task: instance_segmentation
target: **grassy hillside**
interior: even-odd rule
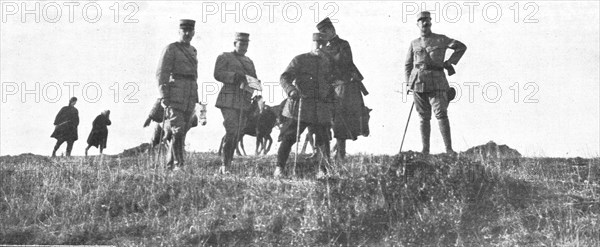
[[[523,246],[600,246],[600,160],[533,158],[485,159],[464,156],[450,157],[441,155],[424,158],[408,153],[399,157],[363,155],[350,156],[345,165],[334,165],[335,173],[331,179],[315,180],[316,167],[303,156],[298,167],[299,179],[274,180],[271,176],[275,161],[275,156],[236,158],[232,175],[214,176],[220,163],[217,155],[209,153],[190,153],[187,158],[189,165],[184,172],[167,172],[149,156],[89,158],[75,157],[52,160],[46,157],[25,155],[0,158],[0,244],[113,244],[121,246],[195,246],[199,245],[314,246],[336,245],[451,246]],[[390,167],[398,170],[394,173],[387,172]]]

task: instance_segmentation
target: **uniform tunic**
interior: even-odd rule
[[[439,34],[431,33],[431,34],[421,37],[412,41],[406,58],[405,69],[406,78],[409,89],[414,92],[414,100],[417,111],[422,120],[429,121],[433,111],[437,119],[447,119],[447,110],[449,102],[446,91],[450,88],[444,72],[445,53],[448,48],[453,49],[453,53],[447,61],[452,64],[457,64],[460,59],[466,51],[466,46],[462,43],[458,41]]]
[[[280,84],[285,92],[289,95],[290,92],[297,89],[302,97],[302,102],[300,120],[300,133],[302,133],[306,127],[310,127],[314,132],[316,136],[316,145],[322,145],[329,141],[329,133],[332,120],[333,99],[331,63],[329,59],[324,54],[318,55],[311,53],[306,53],[297,56],[292,60],[283,74],[280,79]],[[286,119],[280,131],[279,141],[295,142],[297,129],[297,122],[299,106],[299,100],[288,99],[285,104],[282,114]]]
[[[240,82],[235,80],[236,76],[236,73],[245,75],[249,75],[257,79],[255,68],[252,60],[246,56],[238,54],[235,52],[225,52],[218,56],[215,66],[214,77],[217,81],[224,83],[217,98],[216,107],[221,108],[230,108],[246,110],[249,109],[251,102],[251,93],[244,90],[240,89]]]
[[[161,98],[166,99],[170,102],[169,108],[165,112],[167,121],[165,121],[165,130],[171,131],[175,134],[180,132],[185,133],[189,127],[187,124],[194,111],[195,106],[199,101],[197,79],[197,51],[193,46],[179,42],[175,42],[168,45],[164,50],[160,60],[156,75],[157,77],[159,90]]]
[[[214,77],[217,81],[224,83],[217,98],[216,107],[221,109],[224,120],[223,124],[225,128],[227,137],[226,142],[235,143],[234,137],[241,135],[246,123],[247,115],[246,111],[250,109],[252,93],[239,88],[241,82],[237,75],[248,75],[257,78],[255,68],[252,60],[245,56],[234,52],[225,52],[218,56],[215,66]]]
[[[199,102],[198,98],[197,71],[197,51],[193,46],[184,44],[180,42],[175,42],[168,45],[164,50],[160,60],[156,75],[159,85],[159,90],[161,98],[167,99],[171,102],[171,107],[180,111],[189,112],[193,111],[195,104]]]
[[[306,53],[297,56],[292,60],[280,78],[280,84],[285,92],[289,95],[292,90],[298,89],[303,98],[302,103],[301,121],[310,123],[321,124],[331,124],[332,116],[331,110],[333,106],[333,98],[331,65],[329,59],[323,55],[318,55],[311,53]],[[298,115],[298,101],[291,99],[287,101],[283,111],[283,116],[288,118],[297,119]]]
[[[449,87],[445,74],[443,70],[445,55],[448,48],[455,50],[448,60],[452,64],[457,64],[460,59],[466,51],[466,47],[463,43],[440,34],[432,33],[424,37],[421,37],[412,41],[407,54],[405,66],[405,73],[409,89],[415,92],[423,92],[446,91]]]

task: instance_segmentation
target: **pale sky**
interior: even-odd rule
[[[316,23],[327,16],[338,21],[335,25],[340,37],[350,42],[356,64],[366,78],[364,82],[370,93],[364,100],[371,109],[371,135],[347,144],[348,153],[396,154],[399,148],[412,100],[401,92],[404,75],[404,63],[410,42],[419,36],[415,18],[418,9],[436,10],[436,2],[351,1],[329,2],[302,1],[296,2],[236,2],[225,2],[159,1],[129,2],[99,1],[96,5],[80,2],[76,5],[63,2],[41,2],[36,11],[35,2],[2,1],[0,64],[1,99],[0,114],[0,155],[27,153],[50,155],[55,142],[50,136],[54,128],[53,121],[60,108],[66,105],[70,96],[69,85],[73,85],[80,117],[79,139],[75,144],[73,155],[83,155],[94,118],[103,110],[110,109],[112,124],[109,128],[107,154],[116,154],[149,140],[151,130],[141,127],[157,95],[155,73],[161,52],[166,45],[177,40],[178,19],[197,19],[196,34],[191,44],[198,49],[199,92],[208,104],[208,125],[192,129],[188,134],[186,150],[198,152],[216,150],[224,130],[220,110],[214,107],[217,94],[211,90],[220,85],[213,77],[214,64],[218,54],[233,50],[234,32],[249,32],[251,41],[247,56],[254,61],[259,79],[270,85],[277,85],[279,77],[293,57],[309,51]],[[437,13],[439,20],[434,16],[432,31],[466,43],[468,49],[456,68],[457,74],[447,78],[459,89],[460,98],[448,107],[454,148],[459,152],[492,140],[499,144],[506,144],[527,156],[562,157],[598,157],[600,153],[600,80],[599,3],[595,1],[533,2],[529,3],[499,2],[438,2]],[[421,150],[417,113],[413,112],[403,150]],[[445,149],[436,122],[432,121],[431,153],[439,153]],[[266,86],[263,95],[274,100],[267,104],[276,105],[283,99],[280,88]],[[246,151],[253,154],[254,138],[245,137]],[[279,131],[274,130],[272,136],[275,141]],[[228,9],[227,15],[221,16],[224,8]],[[115,9],[120,11],[115,23]],[[124,23],[128,16],[134,23]],[[276,140],[271,155],[278,147]],[[58,153],[65,152],[65,143]],[[89,154],[98,154],[93,148]]]

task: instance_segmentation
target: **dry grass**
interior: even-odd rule
[[[187,156],[190,163],[185,172],[167,172],[146,156],[122,158],[116,157],[73,158],[52,160],[46,157],[27,155],[0,158],[0,244],[110,244],[122,246],[196,246],[200,245],[313,246],[343,245],[444,246],[600,246],[600,164],[599,159],[584,160],[566,159],[509,159],[479,160],[467,157],[433,156],[413,159],[408,167],[397,157],[364,155],[350,156],[345,165],[334,165],[335,174],[331,179],[315,180],[316,169],[310,161],[303,158],[298,168],[300,179],[275,180],[271,178],[275,156],[238,158],[231,175],[215,176],[219,164],[218,157],[211,153],[194,153]],[[399,169],[397,174],[387,173],[390,166]],[[399,175],[404,169],[407,176]]]

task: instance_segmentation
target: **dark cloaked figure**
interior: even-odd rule
[[[286,118],[280,130],[279,142],[281,141],[277,156],[277,166],[273,177],[279,177],[283,175],[286,162],[289,156],[291,148],[296,141],[298,135],[302,133],[307,127],[311,128],[316,135],[315,140],[323,159],[329,159],[329,135],[332,118],[332,107],[333,107],[331,63],[327,57],[320,49],[323,45],[323,41],[320,33],[313,34],[313,50],[308,53],[301,54],[293,58],[280,79],[280,84],[289,97],[283,109],[282,115]],[[319,176],[325,175],[326,171],[325,166],[321,166],[319,172]],[[298,134],[298,117],[300,124]]]
[[[93,122],[93,126],[87,140],[88,145],[85,151],[85,156],[89,155],[88,154],[88,150],[93,146],[99,148],[101,155],[106,147],[107,143],[108,130],[107,126],[112,124],[109,118],[110,112],[109,110],[104,110],[101,114],[97,116]]]
[[[57,139],[56,145],[55,145],[52,153],[52,157],[56,157],[56,152],[65,141],[67,142],[66,156],[70,157],[74,142],[78,139],[78,133],[77,129],[79,122],[78,110],[74,107],[77,101],[77,97],[72,97],[69,101],[68,106],[63,107],[56,116],[54,121],[55,129],[51,136],[52,137]]]
[[[321,49],[330,59],[332,63],[332,71],[335,82],[336,101],[334,113],[333,128],[334,136],[337,141],[337,157],[344,160],[346,151],[346,140],[356,140],[358,136],[369,136],[369,130],[364,118],[368,111],[364,106],[363,96],[368,94],[362,82],[364,78],[354,63],[351,48],[349,42],[341,38],[336,34],[336,30],[329,18],[326,18],[317,24],[317,28],[323,35],[325,40],[325,44]]]

